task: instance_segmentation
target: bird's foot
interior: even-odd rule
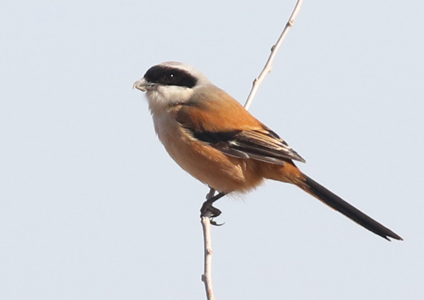
[[[208,216],[212,225],[219,226],[223,225],[225,223],[220,224],[216,223],[213,219],[219,216],[223,212],[217,208],[213,206],[213,203],[225,195],[224,193],[219,193],[218,195],[211,197],[204,202],[200,210],[201,214],[201,217]]]

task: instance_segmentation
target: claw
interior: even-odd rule
[[[221,223],[218,223],[213,220],[213,218],[210,218],[210,221],[211,225],[217,226],[221,226],[225,224],[225,222]]]

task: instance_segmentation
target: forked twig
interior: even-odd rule
[[[300,10],[303,0],[298,0],[292,13],[283,31],[280,36],[275,45],[273,45],[271,49],[271,53],[262,71],[258,77],[254,79],[253,83],[252,88],[248,97],[245,104],[245,109],[248,110],[255,96],[259,87],[266,76],[266,75],[272,71],[272,64],[277,53],[281,45],[289,30],[293,25],[294,21]]]
[[[271,49],[271,53],[260,75],[254,80],[251,91],[245,104],[246,111],[248,110],[262,82],[266,76],[272,69],[272,63],[281,45],[283,40],[292,26],[296,17],[300,10],[303,0],[298,0],[292,13],[287,23],[276,44]],[[210,214],[208,213],[201,216],[201,221],[203,230],[204,244],[204,273],[202,276],[202,281],[204,282],[206,294],[208,300],[215,300],[212,285],[212,262],[211,225]],[[211,188],[206,198],[209,199],[215,195],[215,190]]]

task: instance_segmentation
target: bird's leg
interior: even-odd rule
[[[223,193],[219,193],[215,196],[215,191],[212,187],[210,191],[207,195],[207,199],[203,204],[200,211],[201,213],[201,217],[206,215],[207,212],[211,213],[210,214],[211,219],[217,217],[221,214],[221,211],[213,206],[213,203],[221,198],[227,194]],[[212,220],[211,220],[211,224],[215,225],[219,225],[217,223]]]

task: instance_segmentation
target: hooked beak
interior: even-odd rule
[[[146,90],[153,89],[155,86],[155,84],[147,81],[143,78],[137,81],[133,84],[133,88],[139,89],[141,91],[145,92]]]

